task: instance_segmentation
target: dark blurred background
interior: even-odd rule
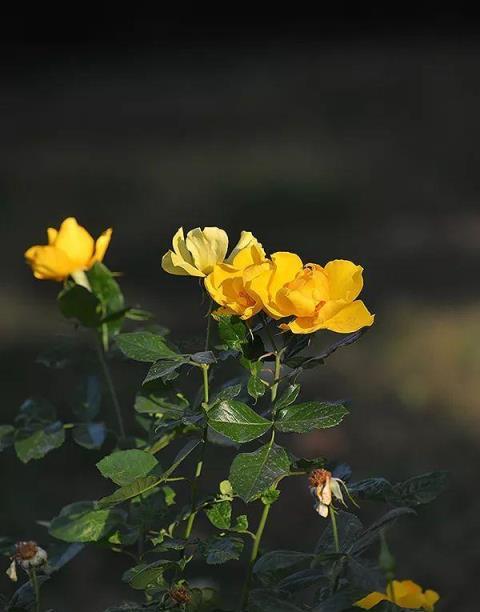
[[[479,497],[473,465],[478,462],[480,373],[480,178],[477,154],[480,124],[480,43],[475,22],[453,12],[391,16],[379,12],[313,15],[272,12],[207,16],[184,10],[189,16],[149,15],[134,7],[126,13],[98,8],[91,15],[69,8],[62,26],[41,9],[13,15],[2,23],[0,102],[0,187],[2,264],[0,333],[1,423],[11,422],[20,403],[32,393],[49,395],[63,410],[69,401],[58,392],[59,375],[35,363],[35,357],[54,337],[71,331],[55,310],[56,285],[34,280],[22,259],[25,248],[45,241],[44,229],[72,214],[95,235],[112,225],[115,233],[105,263],[124,274],[121,282],[128,300],[154,311],[160,321],[184,339],[201,333],[204,307],[195,281],[163,274],[159,264],[176,228],[216,225],[227,229],[234,244],[241,229],[251,229],[269,251],[294,250],[307,260],[351,259],[365,266],[365,301],[377,317],[373,329],[361,342],[333,356],[327,366],[306,377],[304,393],[310,397],[351,398],[353,411],[343,427],[290,442],[299,455],[325,455],[352,463],[357,478],[379,475],[395,480],[434,469],[451,470],[453,485],[435,504],[420,508],[418,519],[399,523],[391,541],[397,557],[399,575],[440,591],[444,598],[438,610],[478,611]],[[22,465],[10,452],[0,455],[0,535],[45,539],[45,532],[35,519],[50,519],[67,502],[101,496],[109,489],[93,465],[103,455],[67,444],[40,461]],[[121,599],[136,596],[118,581],[130,562],[94,548],[86,551],[45,587],[46,603],[59,612],[99,611]],[[304,482],[291,482],[283,493],[287,511],[275,506],[265,540],[268,547],[310,549],[324,526],[313,512]],[[129,408],[143,372],[119,370],[123,403]],[[211,455],[212,478],[226,477],[229,454]],[[242,578],[238,566],[225,566],[214,576],[227,578],[233,591]],[[11,592],[7,579],[0,578],[0,592]],[[208,580],[209,570],[197,569]]]

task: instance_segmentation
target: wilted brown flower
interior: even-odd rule
[[[315,499],[315,509],[321,516],[325,518],[328,516],[329,508],[332,502],[332,496],[344,503],[343,497],[340,486],[341,480],[333,477],[330,471],[323,469],[316,469],[311,472],[309,479],[310,490]]]
[[[190,593],[186,587],[182,586],[172,588],[169,592],[169,595],[172,600],[177,603],[182,604],[187,604],[191,602],[192,598]]]
[[[33,541],[21,541],[16,543],[15,548],[15,552],[11,559],[11,563],[6,573],[11,580],[17,582],[16,566],[17,564],[26,571],[28,571],[32,568],[36,568],[45,564],[48,557],[47,552]]]

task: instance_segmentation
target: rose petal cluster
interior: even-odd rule
[[[216,313],[236,315],[243,319],[248,319],[261,311],[278,320],[284,319],[279,326],[296,334],[308,334],[324,329],[340,333],[351,333],[373,324],[374,318],[362,301],[358,299],[363,287],[363,268],[347,260],[339,259],[328,262],[325,266],[313,263],[304,264],[298,255],[288,252],[277,252],[267,257],[262,246],[251,232],[242,232],[239,242],[227,259],[228,237],[225,231],[215,227],[190,229],[185,239],[183,228],[179,229],[173,239],[173,248],[164,255],[162,262],[163,270],[173,274],[203,277],[207,291],[220,308]]]
[[[422,610],[426,612],[433,612],[435,605],[440,599],[439,594],[435,591],[428,589],[424,591],[421,586],[410,580],[405,580],[401,581],[393,580],[388,586],[385,593],[377,592],[373,592],[355,603],[354,606],[367,610],[374,608],[379,603],[383,601],[394,603],[400,608],[407,609]]]
[[[35,278],[44,280],[65,281],[70,275],[90,269],[95,263],[103,260],[111,239],[112,229],[106,229],[96,241],[87,230],[79,224],[74,217],[68,217],[62,223],[59,230],[51,227],[47,229],[48,244],[31,246],[24,254],[27,262],[31,267]]]

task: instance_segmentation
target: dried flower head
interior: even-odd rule
[[[173,588],[169,592],[169,597],[175,602],[179,604],[189,604],[192,599],[191,595],[189,591],[186,587],[182,586],[178,586]]]
[[[314,508],[322,517],[327,518],[329,511],[329,507],[332,502],[332,496],[343,503],[344,501],[341,489],[340,484],[345,484],[341,480],[333,477],[330,471],[323,469],[316,469],[311,472],[309,479],[310,491],[315,500]]]
[[[11,563],[6,573],[11,580],[17,582],[16,566],[17,564],[26,571],[28,571],[32,568],[40,567],[46,563],[48,557],[47,552],[33,541],[21,541],[16,543],[15,548],[15,552],[11,559]]]

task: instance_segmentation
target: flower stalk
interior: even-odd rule
[[[36,569],[33,565],[29,572],[30,579],[34,595],[35,607],[35,612],[40,612],[40,592],[38,578]]]
[[[105,350],[102,342],[99,338],[96,343],[97,354],[104,378],[105,379],[114,409],[118,425],[119,439],[125,439],[126,433],[121,409],[117,393],[114,385],[113,380],[107,360],[106,361]]]

